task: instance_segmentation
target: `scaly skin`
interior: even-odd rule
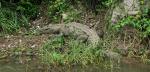
[[[98,43],[100,39],[98,35],[95,30],[91,29],[87,26],[79,23],[73,22],[72,23],[64,24],[51,24],[48,26],[42,27],[44,28],[39,29],[40,34],[48,33],[46,34],[53,33],[51,34],[58,33],[63,33],[61,34],[66,35],[73,34],[74,37],[75,35],[77,39],[81,39],[81,38],[85,40],[86,40],[87,37],[88,39],[87,38],[88,42],[90,42],[90,44],[94,45],[92,46],[97,46]],[[82,38],[85,37],[86,37],[86,38]]]

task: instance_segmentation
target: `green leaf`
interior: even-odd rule
[[[150,26],[149,26],[146,28],[147,32],[150,32]]]

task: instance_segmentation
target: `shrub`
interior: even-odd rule
[[[5,32],[5,33],[9,33],[16,32],[19,28],[18,20],[16,12],[13,12],[8,9],[4,9],[0,8],[0,26],[1,30]]]
[[[144,8],[141,13],[140,13],[135,16],[128,16],[119,21],[114,27],[118,30],[121,30],[119,29],[127,25],[132,27],[138,30],[139,30],[140,34],[141,32],[141,37],[148,37],[150,34],[150,21],[149,17],[150,9],[148,8]]]
[[[0,8],[1,12],[0,13],[0,30],[1,30],[5,33],[13,33],[18,32],[21,27],[23,27],[27,29],[28,29],[30,25],[29,24],[29,19],[24,16],[25,15],[18,16],[16,11],[13,11],[9,9],[4,8]]]
[[[22,0],[18,2],[17,5],[16,11],[18,11],[18,12],[26,17],[31,18],[31,19],[36,17],[38,15],[39,11],[38,12],[39,8],[38,10],[38,5],[37,5],[31,2],[34,0],[26,0],[28,1],[24,0]]]
[[[49,17],[53,20],[51,21],[57,22],[61,21],[62,17],[62,14],[68,10],[69,8],[69,3],[67,3],[67,0],[51,0],[50,2],[49,0],[48,13]]]

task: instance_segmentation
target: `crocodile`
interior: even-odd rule
[[[68,35],[73,34],[73,37],[74,35],[76,39],[81,39],[82,41],[82,38],[85,42],[87,39],[88,43],[89,43],[95,46],[97,45],[100,39],[100,38],[95,30],[90,28],[87,26],[80,23],[72,22],[71,23],[63,24],[50,24],[47,26],[43,27],[38,30],[40,34],[51,34],[49,33],[54,34],[63,34],[65,36],[70,36]]]

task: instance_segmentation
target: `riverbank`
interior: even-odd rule
[[[52,35],[48,34],[36,35],[28,34],[30,35],[2,35],[0,38],[0,66],[2,66],[1,70],[5,71],[7,70],[23,72],[25,71],[30,72],[45,72],[54,71],[59,70],[57,71],[63,72],[67,70],[69,72],[75,71],[76,72],[80,71],[83,72],[94,72],[92,71],[98,72],[101,70],[104,72],[109,72],[113,70],[119,72],[126,72],[126,69],[130,69],[131,72],[137,71],[134,69],[142,69],[138,71],[140,72],[142,70],[146,72],[148,71],[149,63],[148,54],[145,54],[149,51],[147,50],[146,49],[146,53],[141,53],[141,55],[137,54],[137,55],[131,50],[129,50],[119,49],[115,47],[119,47],[121,46],[116,46],[121,44],[118,42],[122,40],[113,37],[112,35],[110,39],[110,33],[107,38],[105,34],[105,38],[100,40],[98,47],[94,48],[87,43],[81,42],[76,40],[70,36],[71,37],[65,37],[61,35]],[[130,68],[130,66],[135,66],[135,68]],[[107,51],[107,54],[103,52]],[[140,65],[142,65],[142,68],[140,68]],[[95,66],[90,66],[88,65],[93,65]],[[16,67],[20,69],[15,69]],[[123,45],[124,46],[122,43],[121,47]]]
[[[103,60],[110,60],[108,59],[115,60],[115,58],[118,62],[123,56],[123,58],[125,57],[133,60],[132,62],[135,62],[133,61],[140,63],[149,63],[149,60],[147,55],[149,54],[148,50],[142,55],[134,55],[132,51],[127,51],[123,49],[113,49],[115,45],[113,44],[115,44],[113,40],[111,41],[106,41],[110,39],[101,40],[99,43],[98,47],[94,48],[87,43],[83,43],[75,40],[72,38],[64,38],[63,36],[59,35],[48,35],[45,34],[41,35],[20,35],[16,36],[12,35],[5,35],[0,37],[0,59],[5,59],[13,57],[21,58],[22,56],[29,57],[28,56],[32,59],[34,56],[40,59],[41,61],[43,58],[43,61],[49,64],[53,63],[60,64],[74,64],[79,63],[87,65],[88,63],[93,64],[97,62],[103,62]],[[124,61],[130,63],[130,61],[126,60]],[[106,55],[104,52],[105,50],[107,53]],[[107,44],[108,42],[113,42],[108,44]],[[110,46],[112,49],[109,48]],[[135,58],[137,60],[134,60]],[[107,45],[102,45],[105,44]],[[110,44],[111,46],[108,45]],[[108,48],[106,48],[107,46]],[[115,40],[116,42],[116,39]]]

